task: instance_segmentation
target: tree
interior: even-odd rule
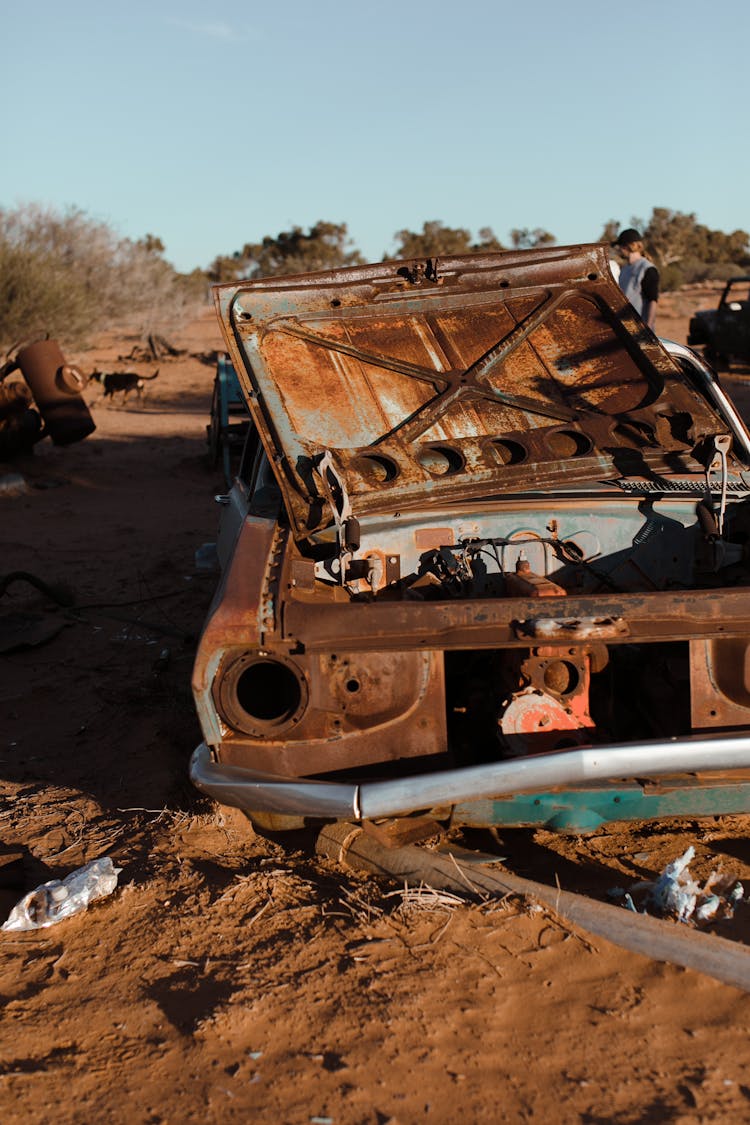
[[[219,255],[212,261],[207,270],[207,275],[210,281],[216,283],[229,283],[237,281],[247,276],[248,264],[243,258],[242,254],[238,251],[231,255]]]
[[[723,279],[750,262],[750,236],[747,232],[738,230],[728,234],[718,230],[713,230],[698,222],[695,213],[684,213],[661,207],[654,207],[650,221],[642,227],[646,251],[660,268],[663,288],[676,288],[685,283],[713,278]]]
[[[138,240],[137,245],[141,246],[146,252],[159,256],[163,255],[166,248],[164,242],[157,236],[147,233],[144,237]]]
[[[598,241],[607,243],[611,245],[617,238],[621,228],[617,220],[609,219],[605,224]]]
[[[702,236],[694,213],[684,213],[661,207],[654,207],[650,221],[646,225],[634,220],[633,225],[642,230],[647,251],[659,266],[663,268],[680,261],[693,252],[702,250]]]
[[[514,249],[532,249],[552,245],[556,242],[555,236],[549,232],[541,228],[535,228],[532,230],[528,228],[523,228],[519,229],[514,229],[510,232],[511,242]]]
[[[242,278],[257,278],[271,276],[290,275],[362,264],[364,259],[358,249],[354,248],[348,235],[347,224],[319,221],[306,232],[298,225],[275,236],[267,236],[259,243],[246,243],[241,250],[231,255],[217,257],[209,268],[209,277],[214,281],[233,281]]]
[[[728,234],[720,231],[703,228],[705,235],[705,260],[710,263],[731,262],[746,266],[750,260],[750,236],[745,230],[736,230]]]
[[[448,227],[438,220],[424,222],[421,233],[403,229],[395,233],[397,243],[395,258],[429,258],[438,256],[467,254],[471,249],[471,235],[468,229]]]
[[[414,232],[406,229],[396,232],[397,247],[393,256],[397,258],[431,258],[450,255],[461,255],[482,251],[499,251],[504,249],[489,226],[480,229],[477,242],[473,242],[470,230],[463,228],[451,228],[436,220],[424,222],[422,232]]]
[[[505,250],[506,248],[496,237],[491,227],[483,227],[478,231],[479,241],[472,246],[472,251],[487,252],[500,252]]]

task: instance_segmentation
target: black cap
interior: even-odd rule
[[[610,244],[614,247],[628,245],[642,240],[641,234],[635,228],[627,228],[621,232],[616,240]]]

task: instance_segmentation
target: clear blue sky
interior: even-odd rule
[[[610,217],[625,225],[659,205],[696,213],[701,222],[727,231],[750,228],[749,72],[750,2],[694,0],[512,0],[288,0],[275,4],[244,0],[126,0],[1,0],[0,207],[35,201],[61,208],[74,205],[133,239],[150,232],[163,238],[168,259],[184,271],[296,224],[307,227],[319,219],[347,223],[354,242],[372,260],[392,251],[394,232],[434,219],[473,231],[489,225],[502,240],[513,227],[545,227],[562,243],[595,240]]]

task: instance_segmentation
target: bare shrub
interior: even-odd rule
[[[5,349],[47,334],[61,340],[64,344],[79,345],[92,333],[114,324],[139,330],[144,336],[173,322],[205,296],[205,284],[193,276],[182,276],[160,255],[161,242],[149,236],[138,242],[119,237],[108,224],[92,219],[76,208],[62,213],[33,204],[24,204],[12,210],[0,210],[0,341]]]

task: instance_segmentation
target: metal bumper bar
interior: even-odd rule
[[[369,819],[403,814],[470,801],[558,787],[569,787],[595,781],[613,781],[630,778],[653,778],[669,774],[750,769],[750,731],[734,735],[700,736],[581,748],[403,778],[360,783],[329,782],[269,775],[215,763],[205,742],[196,749],[191,759],[190,776],[197,788],[223,804],[245,809],[323,819]]]

